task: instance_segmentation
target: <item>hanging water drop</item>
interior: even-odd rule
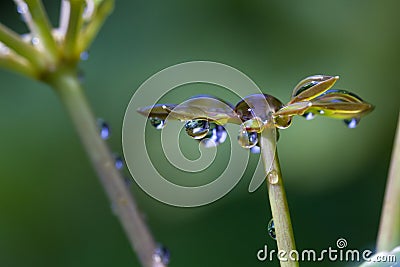
[[[261,148],[257,145],[255,145],[255,146],[250,148],[250,152],[254,154],[259,154],[261,152]]]
[[[347,127],[352,129],[357,127],[357,126],[359,123],[360,119],[356,118],[351,118],[353,119],[345,119],[344,122],[347,126]]]
[[[222,143],[226,141],[227,133],[224,127],[220,125],[214,123],[210,123],[210,129],[206,136],[202,139],[201,138],[201,143],[207,148],[213,147],[217,146]]]
[[[100,136],[103,140],[107,140],[110,136],[111,133],[110,128],[107,122],[106,122],[102,119],[98,119],[97,121],[98,129],[99,127]]]
[[[241,127],[245,129],[247,131],[260,133],[261,132],[264,130],[265,126],[264,122],[258,117],[254,117],[254,118],[248,120],[242,123]]]
[[[273,219],[271,219],[268,224],[267,229],[269,235],[272,239],[276,240],[276,235],[274,223]]]
[[[87,51],[83,51],[82,53],[81,51],[80,58],[83,62],[84,61],[88,60],[89,56],[89,52]]]
[[[195,139],[200,139],[204,138],[208,134],[210,127],[210,125],[208,121],[203,119],[196,119],[187,121],[186,122],[184,126],[187,133],[187,134]]]
[[[21,20],[24,22],[26,21],[25,15],[28,13],[28,7],[26,3],[24,2],[22,2],[17,5],[17,11],[20,15]]]
[[[165,265],[169,265],[168,264],[170,260],[170,253],[168,249],[162,245],[158,245],[155,250],[153,254],[153,260],[157,263],[161,263]]]
[[[251,148],[255,146],[257,144],[258,140],[258,134],[255,132],[247,132],[246,130],[242,129],[239,131],[238,140],[239,144],[244,148]]]
[[[150,117],[149,120],[151,125],[157,129],[158,130],[160,130],[164,128],[165,126],[165,120],[155,117]]]
[[[123,168],[124,164],[123,160],[121,156],[115,154],[114,157],[115,163],[115,167],[117,170],[121,170]]]
[[[306,120],[311,120],[315,118],[315,114],[311,112],[309,112],[304,114],[303,113],[303,118],[304,116]]]

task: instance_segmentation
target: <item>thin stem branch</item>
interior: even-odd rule
[[[387,183],[379,230],[377,244],[377,251],[388,251],[400,245],[400,113],[399,115],[396,137],[394,143],[390,168]]]
[[[5,44],[9,48],[14,51],[22,57],[25,58],[35,66],[42,69],[46,66],[46,62],[41,58],[41,54],[32,46],[22,40],[18,34],[4,25],[0,23],[0,38],[1,42]]]
[[[4,57],[0,56],[0,68],[2,68],[7,69],[26,76],[34,79],[38,77],[38,75],[33,66],[27,61],[22,58],[17,59],[17,55],[13,54],[15,55]]]
[[[298,262],[290,259],[288,254],[292,251],[296,249],[288,205],[284,188],[280,166],[275,144],[276,144],[276,140],[271,136],[275,136],[271,134],[272,129],[266,129],[262,132],[260,141],[261,149],[261,154],[264,164],[266,172],[266,177],[270,204],[275,228],[278,250],[282,250],[286,252],[286,257],[289,261],[281,261],[280,264],[283,267],[294,267],[299,266]],[[272,167],[269,168],[271,161],[273,161]],[[275,153],[270,153],[272,149]],[[275,155],[272,159],[270,155]]]
[[[52,35],[52,28],[49,21],[41,0],[26,0],[32,20],[32,28],[31,30],[33,34],[37,35],[42,43],[43,47],[46,51],[45,55],[47,55],[49,62],[55,64],[58,57],[58,49],[55,41]]]
[[[65,58],[73,60],[79,60],[80,51],[77,48],[77,39],[79,35],[81,28],[83,19],[82,17],[84,5],[84,0],[70,0],[69,2],[70,6],[69,21],[65,39],[65,44],[64,54]]]
[[[89,23],[83,29],[80,34],[79,41],[79,50],[82,51],[86,50],[97,35],[99,31],[105,20],[112,11],[114,7],[114,0],[104,0],[96,6],[93,16]]]
[[[135,250],[142,265],[146,267],[158,267],[165,266],[154,261],[153,254],[156,247],[155,242],[147,226],[143,221],[134,199],[119,172],[115,167],[115,163],[109,149],[106,144],[101,138],[96,124],[96,120],[85,97],[80,84],[74,71],[68,70],[60,70],[51,76],[48,76],[46,81],[55,88],[61,101],[64,105],[71,118],[73,123],[105,190],[121,223],[134,250]]]

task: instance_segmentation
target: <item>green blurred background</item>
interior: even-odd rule
[[[109,142],[114,151],[121,154],[121,128],[125,109],[133,93],[148,77],[168,66],[191,60],[209,60],[228,64],[244,72],[265,91],[287,103],[293,87],[303,77],[314,74],[341,75],[336,88],[349,89],[376,106],[375,111],[362,120],[357,129],[347,129],[342,121],[319,117],[310,122],[298,117],[289,129],[282,131],[278,146],[298,250],[335,248],[339,237],[347,238],[349,248],[374,249],[386,178],[399,108],[400,92],[398,77],[400,57],[399,1],[319,1],[315,0],[295,1],[168,1],[116,1],[116,8],[91,48],[89,60],[81,64],[87,94],[96,114],[108,121],[112,128],[112,137]],[[67,116],[53,92],[46,86],[0,69],[0,148],[0,267],[45,266],[139,266],[135,257],[92,169]],[[171,250],[171,266],[278,266],[278,262],[257,262],[256,252],[266,244],[273,249],[276,243],[267,235],[266,227],[271,216],[265,187],[251,194],[246,191],[257,156],[252,156],[253,160],[239,185],[223,199],[204,207],[187,209],[164,205],[149,197],[134,184],[132,188],[142,211],[157,239]],[[19,18],[12,1],[2,1],[0,5],[0,21],[21,33],[27,32]],[[44,1],[53,23],[57,23],[59,1]],[[345,266],[349,263],[303,263],[302,266]],[[188,92],[174,90],[168,99],[180,98]],[[159,139],[159,132],[148,131],[151,139]],[[189,179],[210,179],[197,174],[195,178],[185,175]],[[225,166],[221,163],[215,171],[220,172]],[[195,94],[204,93],[199,86]]]

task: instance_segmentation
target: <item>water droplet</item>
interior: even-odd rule
[[[286,129],[291,125],[292,121],[292,117],[290,116],[278,116],[274,118],[274,123],[277,128],[282,129]]]
[[[84,61],[88,60],[89,56],[89,52],[88,51],[84,51],[80,54],[80,58],[83,62]]]
[[[31,40],[32,45],[36,46],[40,43],[40,39],[37,37],[33,37]]]
[[[238,139],[239,144],[244,148],[251,148],[255,146],[257,144],[258,140],[258,134],[255,132],[249,132],[243,129],[242,128],[239,132]]]
[[[165,265],[166,265],[169,263],[170,259],[170,253],[168,249],[164,246],[162,245],[158,245],[155,250],[153,254],[153,260],[157,263],[161,263]]]
[[[166,121],[156,117],[150,117],[149,120],[151,125],[157,129],[158,130],[160,130],[164,128],[166,123],[164,122]]]
[[[214,123],[210,123],[210,129],[206,136],[202,139],[201,138],[201,143],[206,147],[208,148],[217,146],[222,143],[226,141],[227,133],[224,127],[220,125]]]
[[[259,154],[261,150],[261,149],[258,145],[254,145],[256,146],[250,148],[250,152],[254,154]]]
[[[269,235],[272,239],[276,240],[276,235],[274,223],[273,219],[271,219],[268,224],[267,229]]]
[[[325,114],[325,111],[323,110],[319,110],[319,114],[321,114],[321,115]]]
[[[357,127],[358,123],[359,125],[360,119],[358,118],[353,118],[351,119],[345,119],[344,122],[347,126],[347,127],[352,129]]]
[[[123,168],[124,164],[122,157],[118,155],[114,154],[115,166],[115,167],[117,170],[121,170]]]
[[[303,113],[303,118],[304,116],[306,120],[311,120],[315,118],[315,114],[311,112],[309,112],[304,114]]]
[[[274,170],[273,170],[269,172],[267,176],[268,182],[271,184],[277,184],[279,182],[279,178],[278,173]]]
[[[26,3],[24,2],[20,2],[17,6],[17,11],[20,15],[21,20],[24,22],[26,21],[25,15],[28,13],[28,7]]]
[[[201,139],[205,137],[208,133],[210,128],[210,125],[208,121],[203,119],[196,119],[187,121],[186,122],[184,126],[186,130],[187,134],[195,139]]]
[[[103,140],[107,140],[110,136],[111,133],[110,128],[107,122],[106,122],[102,119],[98,119],[97,122],[98,127],[100,132],[100,136]]]
[[[254,117],[254,118],[248,120],[242,123],[241,128],[243,128],[247,131],[260,133],[261,132],[264,130],[265,126],[264,122],[258,117]]]

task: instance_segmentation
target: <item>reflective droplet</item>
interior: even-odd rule
[[[106,123],[103,119],[99,119],[98,118],[97,123],[99,129],[100,135],[103,140],[107,140],[110,136],[111,133],[110,128],[107,122]]]
[[[309,113],[306,113],[302,116],[305,117],[306,120],[311,120],[315,118],[315,114],[311,112],[307,112]]]
[[[186,122],[184,126],[186,130],[187,134],[195,139],[201,139],[205,137],[208,133],[210,128],[210,125],[208,121],[203,119],[196,119],[187,121]]]
[[[40,39],[37,37],[33,37],[31,40],[32,45],[36,46],[37,45],[40,43]]]
[[[238,140],[239,144],[244,148],[251,148],[255,146],[257,144],[258,140],[258,134],[255,132],[247,132],[246,130],[242,129],[239,131]]]
[[[168,249],[164,246],[162,245],[158,245],[155,250],[153,254],[153,260],[157,263],[161,263],[165,265],[166,265],[169,263],[170,259],[170,253]]]
[[[292,117],[290,116],[278,116],[274,118],[274,123],[277,128],[282,129],[286,129],[291,125],[292,121]]]
[[[261,150],[261,149],[258,145],[254,145],[256,146],[250,148],[250,152],[254,154],[259,154]]]
[[[206,136],[202,139],[201,138],[201,143],[206,147],[208,148],[217,146],[222,143],[226,141],[227,133],[224,127],[220,125],[214,123],[210,123],[210,129]]]
[[[276,235],[274,223],[273,219],[271,219],[268,224],[267,229],[269,235],[272,239],[276,240]]]
[[[17,6],[17,11],[20,15],[21,20],[24,22],[26,21],[26,18],[25,17],[28,12],[28,7],[26,3],[24,2],[20,2]]]
[[[273,170],[269,172],[267,176],[268,182],[271,184],[277,184],[279,182],[279,178],[278,173],[274,170]]]
[[[160,130],[164,128],[165,126],[165,120],[163,120],[159,118],[155,117],[150,117],[149,120],[151,125],[157,129],[158,130]]]
[[[85,61],[89,59],[89,52],[87,51],[83,51],[80,55],[80,59],[83,61]]]
[[[319,114],[321,114],[321,115],[325,114],[325,111],[323,110],[319,110]]]
[[[123,160],[121,156],[115,154],[114,157],[115,163],[115,167],[117,170],[121,170],[123,168],[124,164]]]
[[[346,120],[348,119],[344,120],[344,122],[347,126],[347,127],[352,129],[357,127],[358,123],[359,125],[360,119],[358,118],[353,118],[348,120]]]
[[[251,132],[255,132],[259,133],[263,131],[265,127],[265,125],[263,121],[258,117],[254,117],[254,118],[248,120],[242,123],[241,128],[243,128],[247,131]]]

